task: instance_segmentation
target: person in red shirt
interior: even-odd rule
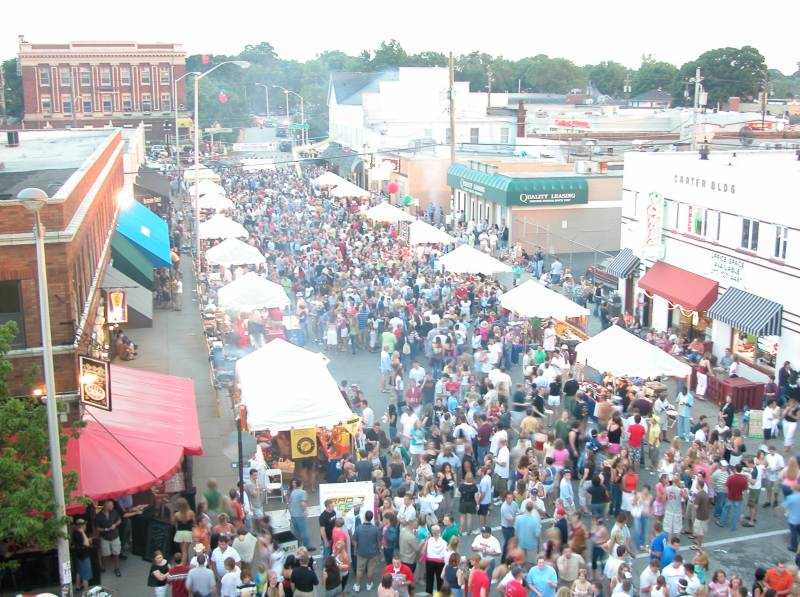
[[[727,499],[723,508],[720,520],[716,526],[725,527],[727,523],[729,515],[731,516],[731,530],[735,531],[742,513],[742,502],[743,494],[749,487],[749,480],[747,476],[742,473],[743,467],[740,462],[735,468],[735,472],[729,476],[726,482],[727,492]]]
[[[168,582],[171,588],[171,593],[172,597],[190,597],[186,585],[186,579],[191,568],[188,562],[184,564],[181,553],[176,553],[173,558],[173,562],[169,569],[168,576]]]
[[[387,565],[384,569],[382,575],[391,575],[393,580],[392,587],[401,594],[408,594],[410,589],[413,585],[414,581],[414,576],[412,571],[408,565],[403,563],[400,557],[399,551],[395,551],[391,564]]]
[[[506,597],[527,597],[527,592],[524,586],[523,581],[525,574],[525,570],[521,567],[517,565],[512,571],[513,580],[509,581],[505,588],[505,593]]]
[[[767,587],[775,592],[777,597],[785,597],[790,594],[793,584],[793,575],[786,569],[785,560],[780,559],[776,564],[776,567],[771,568],[766,572],[765,580]]]
[[[482,559],[476,562],[475,561],[480,556],[473,556],[474,566],[469,579],[469,586],[471,597],[489,597],[490,589],[490,580],[487,572],[490,562]]]
[[[633,468],[635,469],[641,461],[642,449],[642,440],[646,433],[646,429],[642,424],[640,415],[636,414],[634,417],[633,422],[628,425],[627,431],[629,452]]]

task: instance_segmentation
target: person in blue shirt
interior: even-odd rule
[[[653,536],[650,547],[650,557],[653,558],[661,559],[663,555],[665,547],[667,547],[668,534],[663,531],[663,524],[659,521],[655,521],[653,527]]]
[[[660,559],[661,563],[662,569],[672,563],[680,548],[680,538],[676,536],[671,539],[669,543],[665,543],[662,555]]]
[[[459,406],[457,397],[451,393],[447,399],[447,408],[450,413],[453,414],[457,411]]]
[[[539,545],[539,538],[542,527],[539,513],[534,511],[534,502],[530,500],[526,503],[525,514],[517,516],[514,523],[514,535],[518,538],[519,546],[525,553],[526,561],[532,560],[532,556],[538,553]]]
[[[790,532],[790,540],[789,549],[795,552],[798,550],[798,540],[800,537],[800,485],[796,484],[793,488],[793,492],[783,500],[783,507],[786,514]]]
[[[556,571],[552,566],[548,565],[546,561],[543,557],[539,557],[536,565],[530,569],[526,578],[526,582],[531,590],[528,593],[530,597],[554,597],[558,586],[558,580]]]

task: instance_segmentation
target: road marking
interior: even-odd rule
[[[749,535],[741,535],[703,543],[703,549],[735,543],[747,540],[765,538],[784,535],[789,533],[788,529],[751,534]],[[649,554],[642,553],[636,556],[636,559],[650,558]],[[688,551],[692,549],[690,545],[680,547],[679,551]]]

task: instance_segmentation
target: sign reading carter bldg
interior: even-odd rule
[[[677,184],[690,186],[702,189],[706,189],[723,193],[735,194],[736,190],[736,185],[724,181],[710,180],[704,178],[687,176],[675,174],[672,180]]]

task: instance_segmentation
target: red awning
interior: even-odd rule
[[[667,300],[674,305],[679,305],[685,309],[699,312],[707,310],[716,300],[718,292],[718,282],[663,262],[656,262],[637,283],[640,288],[651,294],[657,295]]]
[[[108,412],[87,406],[86,426],[80,430],[80,438],[68,440],[64,470],[78,472],[78,486],[74,496],[84,496],[96,500],[107,499],[142,491],[171,476],[179,469],[184,456],[202,454],[202,447],[192,379],[166,375],[111,365],[112,412]]]

